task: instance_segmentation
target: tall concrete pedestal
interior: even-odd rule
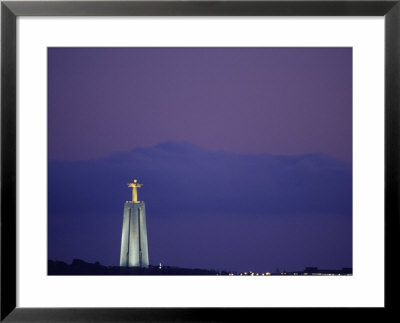
[[[146,220],[145,204],[143,201],[139,202],[134,202],[126,201],[124,208],[123,223],[121,244],[120,265],[122,267],[149,267],[148,246]]]

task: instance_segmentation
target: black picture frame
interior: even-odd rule
[[[2,1],[1,6],[1,282],[1,315],[0,320],[6,322],[86,322],[97,321],[102,322],[181,321],[234,321],[249,322],[266,319],[265,315],[278,314],[283,320],[288,313],[296,315],[296,319],[307,318],[316,314],[315,319],[325,319],[327,315],[337,319],[351,319],[348,315],[355,311],[360,315],[383,320],[382,315],[392,315],[396,310],[398,300],[397,295],[399,284],[397,261],[400,246],[399,235],[400,228],[399,205],[400,151],[399,147],[400,87],[400,0],[390,1],[326,1],[322,0],[306,1],[284,1],[263,0],[259,1],[64,1]],[[182,16],[384,16],[385,20],[385,304],[384,308],[334,308],[209,308],[16,308],[16,271],[16,165],[17,161],[16,138],[16,19],[20,16]]]

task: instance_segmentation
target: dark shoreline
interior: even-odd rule
[[[79,259],[74,259],[71,264],[60,261],[48,260],[48,275],[197,275],[228,275],[228,272],[222,271],[199,269],[193,269],[165,266],[160,267],[151,265],[147,268],[134,267],[104,266],[97,262],[95,263],[88,263]]]
[[[352,268],[343,268],[339,270],[329,270],[319,269],[316,267],[308,267],[303,271],[275,273],[254,273],[250,271],[241,273],[215,270],[183,268],[171,266],[149,266],[148,268],[132,267],[108,266],[101,265],[100,263],[89,263],[79,259],[74,259],[71,264],[67,264],[66,262],[49,260],[48,263],[48,275],[58,275],[62,276],[67,275],[100,275],[104,276],[115,275],[128,275],[165,276],[234,276],[238,275],[243,276],[300,276],[352,276]]]

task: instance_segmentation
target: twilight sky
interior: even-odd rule
[[[323,152],[338,158],[350,161],[352,154],[352,48],[50,48],[48,53],[49,75],[49,160],[80,160],[96,157],[104,157],[114,152],[130,150],[136,147],[152,146],[165,141],[187,141],[205,148],[241,153],[297,154]]]
[[[123,202],[131,197],[126,183],[137,177],[144,185],[139,192],[139,199],[146,201],[150,263],[211,269],[273,271],[277,268],[289,270],[300,270],[307,266],[331,268],[352,267],[352,48],[48,48],[49,237],[49,259],[71,261],[74,257],[110,265],[118,265],[122,222]]]

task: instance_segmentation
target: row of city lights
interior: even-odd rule
[[[324,276],[352,276],[352,274],[346,274],[322,273],[291,273],[281,272],[280,275],[295,275],[293,276],[300,275],[305,275]],[[250,271],[251,272],[247,272],[239,273],[238,275],[241,276],[270,276],[271,274],[270,272],[260,273],[262,274],[252,272]],[[230,276],[234,276],[237,275],[238,274],[233,273],[229,273],[228,275]]]
[[[261,274],[250,271],[251,272],[243,272],[238,274],[240,276],[269,276],[272,274],[269,272],[261,273]],[[352,276],[352,274],[343,274],[343,275],[339,273],[340,274],[328,273],[311,273],[310,275],[323,276]],[[294,272],[294,273],[281,272],[280,275],[295,275],[293,276],[300,275],[309,275],[307,272],[301,273]],[[232,276],[233,276],[238,275],[234,273],[230,273],[227,275]],[[162,267],[162,264],[160,263],[158,267],[161,271]]]
[[[253,276],[260,276],[260,274],[259,273],[255,273],[251,271],[248,273],[246,272],[238,274],[241,276],[248,276],[246,275]],[[266,273],[261,273],[261,276],[268,276],[272,274],[269,272],[264,272]],[[233,276],[235,274],[231,273],[229,275]]]

